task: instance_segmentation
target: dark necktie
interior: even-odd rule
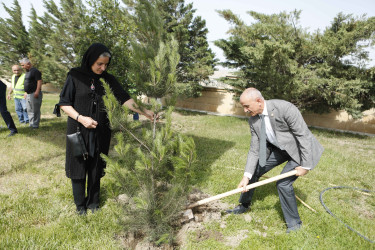
[[[267,136],[266,133],[266,129],[264,115],[259,115],[261,120],[260,140],[259,157],[259,164],[262,168],[263,167],[266,165],[266,140]]]

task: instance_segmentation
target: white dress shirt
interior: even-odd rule
[[[266,133],[268,142],[272,143],[273,145],[278,146],[278,143],[275,134],[271,125],[270,119],[268,114],[267,105],[266,107],[266,102],[264,102],[264,111],[263,109],[262,115],[264,115],[265,124],[266,128]]]

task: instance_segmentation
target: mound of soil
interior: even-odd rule
[[[181,228],[177,235],[177,242],[180,247],[184,246],[187,240],[187,238],[190,232],[195,231],[196,233],[196,240],[201,241],[206,240],[210,238],[217,240],[223,240],[223,236],[218,232],[212,231],[208,231],[204,230],[203,223],[215,221],[220,222],[220,227],[225,227],[225,222],[222,218],[222,216],[225,216],[225,210],[229,209],[230,205],[226,203],[221,202],[220,200],[218,200],[196,207],[192,208],[193,213],[194,217],[188,221],[185,217],[181,221]],[[188,197],[189,203],[190,204],[209,197],[210,196],[204,193],[199,190],[195,189]]]
[[[193,215],[190,219],[183,216],[183,210],[181,213],[181,220],[176,225],[179,229],[176,239],[177,246],[167,246],[165,245],[158,247],[145,240],[142,235],[131,235],[121,236],[120,238],[122,245],[125,249],[147,250],[156,249],[169,249],[184,248],[187,242],[189,235],[192,235],[194,241],[202,241],[210,239],[222,242],[229,247],[237,247],[242,240],[248,237],[249,230],[240,230],[237,235],[229,236],[225,236],[220,232],[212,230],[208,230],[204,227],[204,223],[211,222],[218,222],[221,228],[226,228],[226,223],[225,219],[228,215],[224,211],[232,207],[232,205],[217,200],[206,204],[193,208]],[[195,188],[188,197],[189,204],[190,204],[209,197],[210,196]],[[244,214],[244,219],[249,222],[253,219],[249,214]],[[119,201],[126,199],[123,195],[118,197]],[[189,234],[193,232],[195,234]]]

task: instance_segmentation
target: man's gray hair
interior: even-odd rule
[[[264,99],[260,91],[254,88],[248,88],[241,94],[244,95],[253,100],[257,99],[255,98],[259,98],[263,100],[264,100]]]
[[[107,57],[111,58],[111,54],[108,52],[103,52],[99,57],[99,58],[102,57]]]
[[[29,59],[27,58],[23,58],[18,62],[23,63],[31,63]]]

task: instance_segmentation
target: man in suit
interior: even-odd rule
[[[323,152],[323,148],[309,130],[299,110],[291,103],[281,100],[265,100],[257,89],[253,88],[248,88],[242,94],[240,98],[240,102],[246,112],[250,114],[249,122],[251,133],[251,143],[247,158],[244,175],[237,188],[245,188],[239,199],[239,205],[233,209],[227,210],[228,213],[239,214],[248,211],[254,191],[254,188],[247,192],[245,189],[246,185],[257,182],[260,177],[275,167],[286,161],[288,161],[281,173],[285,173],[296,169],[298,174],[278,181],[277,185],[281,206],[287,226],[287,233],[297,230],[301,227],[302,223],[298,213],[293,184],[298,177],[306,174],[316,166]]]

